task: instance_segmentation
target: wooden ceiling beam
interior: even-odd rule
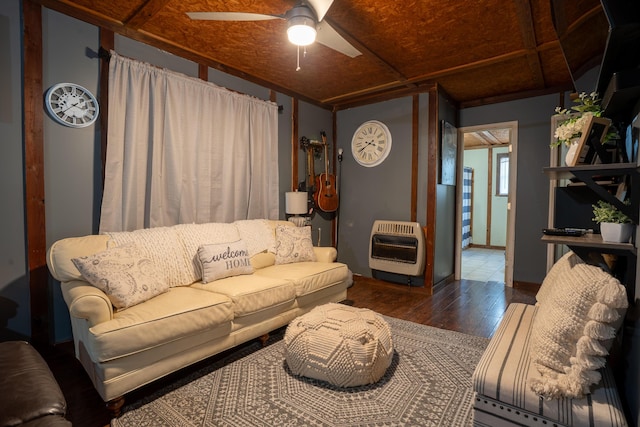
[[[545,87],[544,76],[541,63],[537,49],[537,42],[531,8],[530,0],[516,0],[514,3],[516,8],[516,12],[522,35],[525,50],[527,51],[526,56],[532,75],[532,80],[537,87]]]
[[[171,0],[148,0],[139,8],[134,12],[124,21],[124,25],[132,29],[139,29],[159,12],[164,8],[164,6]]]
[[[408,82],[412,83],[413,87],[417,87],[425,83],[429,83],[443,77],[497,64],[526,56],[528,52],[524,49],[510,53],[501,55],[495,57],[437,71],[432,73],[424,74],[408,80]],[[365,96],[372,93],[377,93],[383,90],[391,90],[404,85],[404,82],[394,81],[387,84],[352,92],[332,98],[323,99],[322,102],[329,104],[339,104],[344,101],[348,101],[354,98]]]
[[[362,96],[355,96],[347,99],[342,102],[333,103],[334,109],[336,111],[374,103],[380,102],[405,96],[411,96],[416,94],[428,92],[438,85],[434,83],[424,83],[413,87],[405,87],[403,86],[393,89],[384,90],[379,92],[373,93],[362,94]]]
[[[123,27],[123,23],[108,16],[97,13],[95,10],[89,9],[74,3],[72,4],[65,0],[31,0],[32,2],[61,13],[102,28],[105,28],[110,30],[116,32]]]
[[[354,47],[365,55],[375,60],[382,68],[391,73],[391,75],[399,81],[397,82],[404,84],[408,87],[415,87],[416,85],[410,82],[408,78],[401,72],[370,49],[328,17],[323,19],[341,36]]]

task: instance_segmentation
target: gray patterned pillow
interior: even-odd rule
[[[120,310],[138,304],[166,291],[170,288],[164,276],[155,265],[152,260],[144,256],[142,252],[134,245],[130,244],[112,248],[92,255],[71,259],[75,266],[89,283],[105,292],[114,306]]]
[[[276,228],[276,255],[275,264],[283,264],[307,261],[316,261],[316,257],[311,238],[311,226],[299,227],[295,227],[279,225]]]
[[[197,256],[202,274],[202,283],[208,283],[220,279],[233,276],[245,274],[252,274],[254,270],[250,261],[249,252],[246,244],[242,239],[234,242],[226,243],[203,245],[199,247]]]

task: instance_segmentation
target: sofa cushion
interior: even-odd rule
[[[531,331],[534,320],[539,314],[539,308],[528,304],[512,303],[508,307],[499,326],[477,365],[472,378],[473,388],[476,393],[475,405],[478,409],[474,415],[474,421],[479,421],[477,416],[483,417],[487,415],[487,408],[496,412],[499,419],[526,413],[530,421],[537,417],[547,425],[604,426],[626,426],[624,413],[611,372],[608,368],[602,368],[603,380],[598,385],[593,387],[591,396],[578,399],[571,399],[563,397],[556,399],[543,399],[530,389],[527,384],[531,379],[542,378],[529,357],[529,350],[531,339]],[[518,409],[506,412],[502,403]],[[525,420],[520,416],[519,420],[524,424]],[[492,423],[477,425],[498,425]],[[487,399],[490,405],[484,404]]]
[[[176,287],[145,302],[114,313],[114,318],[90,328],[86,344],[87,349],[94,362],[103,362],[147,350],[173,341],[178,337],[186,336],[214,328],[225,323],[230,324],[233,317],[233,303],[228,297],[219,293],[207,292],[189,287]]]
[[[279,225],[276,228],[276,255],[275,264],[285,264],[306,261],[316,261],[316,258],[311,238],[311,226],[299,227],[291,227]]]
[[[291,282],[283,278],[260,276],[255,273],[250,276],[237,276],[229,277],[205,284],[201,283],[194,283],[192,287],[198,289],[225,295],[233,301],[234,317],[245,316],[281,304],[295,300],[295,291]]]
[[[169,286],[162,272],[157,268],[152,260],[145,256],[135,245],[128,244],[126,245],[105,250],[92,255],[72,259],[72,261],[87,281],[104,292],[115,307],[122,309],[138,304],[168,290]]]
[[[219,279],[239,275],[252,274],[254,270],[249,257],[249,253],[246,244],[243,240],[238,240],[234,242],[215,244],[203,245],[198,248],[197,257],[202,275],[202,283],[212,282]]]
[[[262,252],[264,253],[259,253],[251,257],[251,263],[254,269],[255,270],[267,267],[275,264],[275,253],[267,252]]]
[[[598,267],[584,263],[575,255],[571,255],[561,267],[555,281],[540,305],[532,330],[530,356],[538,371],[542,374],[541,378],[531,380],[530,385],[535,392],[545,397],[554,398],[562,396],[571,397],[581,397],[589,392],[589,386],[600,381],[599,369],[605,365],[611,342],[622,320],[628,303],[625,288],[618,280]]]
[[[295,291],[295,296],[298,297],[310,294],[318,290],[326,288],[348,279],[349,275],[349,271],[346,265],[342,263],[301,262],[292,264],[276,265],[256,270],[254,274],[260,276],[285,279],[293,283]]]

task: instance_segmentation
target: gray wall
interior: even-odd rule
[[[99,206],[102,194],[101,183],[99,122],[84,128],[71,128],[60,125],[44,113],[44,165],[46,232],[47,247],[57,240],[65,237],[89,234],[97,231]],[[43,91],[60,82],[78,83],[98,95],[99,60],[86,49],[97,52],[99,32],[97,28],[59,13],[43,8]],[[71,338],[71,330],[67,309],[57,283],[50,283],[50,294],[52,298],[51,312],[53,327],[53,342]]]
[[[24,212],[24,187],[22,135],[21,53],[21,32],[20,22],[21,4],[19,0],[0,1],[0,92],[2,96],[0,100],[0,198],[2,204],[0,214],[0,337],[17,335],[30,336],[29,286],[27,272]]]
[[[368,256],[370,233],[375,219],[409,221],[411,212],[410,185],[411,181],[412,129],[412,98],[406,97],[371,105],[345,110],[338,112],[337,125],[338,147],[344,150],[340,192],[338,259],[349,266],[353,272],[371,277],[371,271],[368,266]],[[351,138],[358,126],[368,120],[378,120],[386,124],[392,135],[392,146],[389,156],[382,164],[371,168],[361,166],[354,160],[351,151]]]
[[[460,110],[460,127],[471,126],[510,121],[518,121],[516,219],[515,224],[514,269],[513,278],[515,282],[541,283],[546,273],[546,244],[541,243],[541,229],[546,227],[548,214],[548,191],[549,179],[542,171],[544,167],[549,165],[550,123],[551,118],[559,101],[559,95],[548,95]],[[589,71],[576,82],[576,90],[590,92],[595,88],[598,69]],[[567,93],[565,105],[571,106]]]
[[[543,96],[508,102],[460,110],[460,126],[463,127],[518,120],[517,183],[514,261],[514,281],[541,283],[546,273],[546,245],[541,242],[541,229],[546,227],[548,211],[548,191],[549,179],[542,173],[543,167],[548,166],[549,158],[550,128],[550,118],[557,103],[558,96]]]

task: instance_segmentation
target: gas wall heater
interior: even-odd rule
[[[419,276],[423,274],[425,255],[425,242],[423,230],[419,223],[411,222],[375,220],[371,231],[369,265],[370,269],[411,276]]]

